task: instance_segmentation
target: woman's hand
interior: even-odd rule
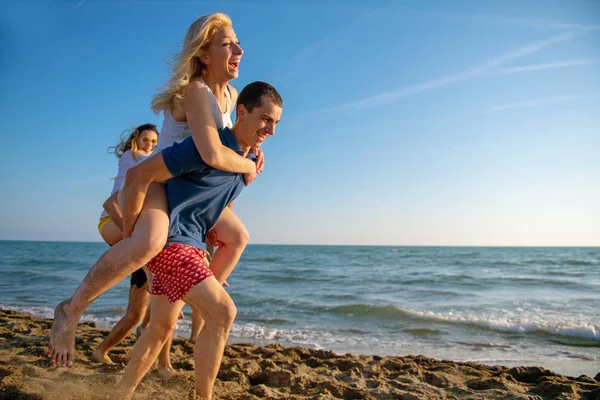
[[[256,156],[256,161],[257,173],[261,173],[263,171],[264,165],[264,153],[261,149],[257,147],[258,148],[254,148],[254,152]]]
[[[264,155],[263,151],[259,148],[258,147],[253,149],[256,157],[255,163],[256,167],[256,171],[255,171],[251,173],[245,173],[244,176],[246,186],[248,186],[251,182],[255,180],[258,174],[262,172],[264,167]]]
[[[247,186],[257,178],[258,173],[255,169],[255,171],[251,173],[245,173],[244,175],[245,185]]]
[[[223,246],[223,242],[219,241],[217,237],[216,233],[214,229],[211,229],[205,236],[205,240],[206,244],[216,247],[218,247]]]

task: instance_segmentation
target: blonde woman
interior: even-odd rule
[[[185,38],[182,51],[176,57],[172,75],[163,91],[154,98],[151,106],[155,112],[165,111],[165,121],[159,147],[170,145],[168,138],[177,141],[191,135],[202,159],[211,167],[228,172],[243,173],[247,184],[253,181],[262,169],[263,163],[262,152],[258,151],[256,162],[243,157],[221,143],[217,127],[229,124],[227,118],[238,95],[228,83],[238,76],[241,57],[243,53],[228,16],[218,13],[202,16],[190,26]],[[56,306],[47,355],[58,365],[71,367],[74,362],[74,337],[77,324],[87,307],[99,296],[126,276],[144,265],[163,249],[168,235],[169,219],[164,187],[160,184],[151,184],[148,190],[142,209],[130,212],[136,219],[123,221],[123,239],[108,250],[91,269],[72,297]],[[248,240],[248,233],[241,222],[230,209],[226,207],[206,240],[220,245],[211,262],[211,269],[219,282],[223,283],[236,264]]]

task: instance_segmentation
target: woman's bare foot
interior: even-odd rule
[[[177,371],[171,366],[166,366],[168,367],[158,367],[158,371],[157,372],[159,376],[162,380],[167,381],[177,375],[178,375]]]
[[[100,349],[96,349],[92,354],[92,359],[98,362],[106,364],[114,364],[112,360],[110,359],[106,353],[100,351]]]
[[[52,325],[49,341],[48,352],[47,354],[50,359],[59,366],[68,367],[72,367],[74,363],[74,346],[75,342],[74,337],[78,319],[74,321],[74,318],[70,317],[68,308],[70,300],[65,300],[56,306],[54,314],[54,321]]]

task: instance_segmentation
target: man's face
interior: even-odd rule
[[[276,126],[280,120],[282,112],[282,108],[278,106],[267,96],[263,96],[262,99],[261,106],[253,109],[250,113],[242,106],[244,109],[244,114],[242,122],[241,120],[244,132],[244,142],[252,147],[259,147],[266,139],[268,137],[275,134]]]

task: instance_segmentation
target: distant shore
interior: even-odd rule
[[[594,378],[584,376],[576,378],[560,375],[539,367],[524,367],[510,368],[469,363],[437,360],[420,356],[394,357],[339,355],[332,352],[295,347],[285,348],[279,345],[257,346],[246,344],[232,344],[227,347],[215,389],[215,399],[320,399],[436,399],[441,398],[476,399],[600,399],[600,373]],[[135,339],[132,334],[110,354],[117,364],[109,366],[91,361],[90,355],[108,331],[97,328],[92,324],[80,324],[77,331],[76,349],[77,365],[71,369],[57,368],[50,363],[45,355],[47,340],[51,321],[15,311],[0,310],[0,399],[34,400],[45,399],[103,399],[118,379],[128,360]],[[136,392],[135,399],[193,399],[193,346],[183,339],[175,339],[173,346],[173,362],[180,375],[167,382],[162,381],[154,371],[148,374]]]

